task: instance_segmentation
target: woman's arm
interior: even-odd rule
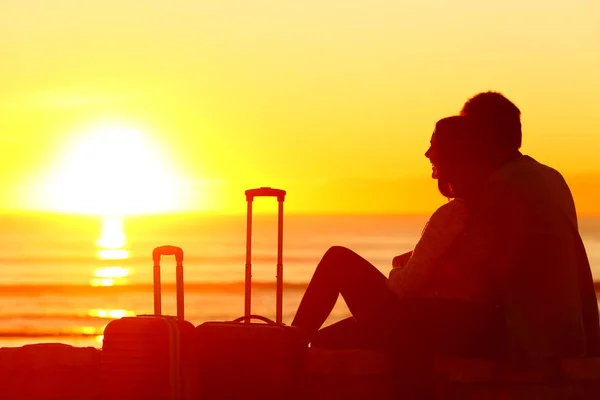
[[[413,253],[412,249],[411,251],[402,254],[393,258],[392,263],[392,267],[395,268],[400,268],[405,266],[408,262]]]

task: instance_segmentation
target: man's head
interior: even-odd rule
[[[495,152],[501,153],[509,157],[517,153],[521,146],[522,136],[520,116],[520,110],[509,100],[500,93],[491,91],[477,94],[468,100],[463,106],[460,115],[466,117],[472,121],[475,128],[487,143],[491,150]]]

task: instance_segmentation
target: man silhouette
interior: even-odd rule
[[[471,121],[477,134],[479,151],[487,163],[478,173],[483,184],[471,209],[471,223],[466,231],[468,247],[464,260],[476,267],[487,269],[504,316],[506,356],[520,363],[537,364],[553,359],[600,355],[600,332],[597,302],[589,263],[579,233],[575,206],[569,187],[559,172],[520,152],[522,134],[519,108],[501,94],[492,91],[477,94],[465,103],[460,114]]]

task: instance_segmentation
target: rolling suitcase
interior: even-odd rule
[[[230,322],[206,322],[196,327],[196,342],[198,363],[198,383],[201,400],[232,399],[302,399],[306,369],[308,342],[302,331],[298,328],[284,325],[282,321],[283,268],[282,261],[283,215],[283,204],[286,191],[269,188],[260,188],[245,191],[248,205],[247,226],[245,290],[245,311],[244,316]],[[251,248],[252,226],[252,203],[255,197],[262,196],[277,197],[279,206],[278,217],[277,283],[276,288],[276,321],[261,316],[251,314]]]
[[[105,328],[102,349],[101,371],[102,377],[102,399],[110,400],[119,399],[185,400],[198,398],[195,384],[194,335],[194,325],[184,319],[183,270],[183,251],[177,246],[161,246],[153,250],[154,274],[154,314],[123,318],[112,321]],[[177,317],[161,315],[161,302],[160,260],[162,255],[174,255],[176,259]]]

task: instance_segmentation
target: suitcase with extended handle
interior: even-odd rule
[[[243,316],[233,321],[225,322],[206,322],[196,328],[196,338],[200,399],[210,400],[239,398],[244,399],[297,399],[302,398],[306,368],[308,341],[300,329],[282,324],[283,272],[283,204],[286,192],[279,189],[259,188],[245,191],[248,209],[247,220],[245,294],[245,308]],[[251,274],[252,204],[255,197],[277,197],[278,203],[278,233],[277,256],[276,313],[275,322],[266,317],[251,314]]]
[[[181,248],[173,246],[161,246],[153,250],[154,274],[154,314],[123,318],[109,322],[104,331],[101,366],[102,376],[102,399],[111,400],[153,399],[158,400],[191,400],[197,398],[196,375],[194,353],[194,325],[184,319],[183,263],[183,252]],[[177,317],[162,315],[161,304],[161,291],[160,264],[161,256],[174,255],[176,260]]]

